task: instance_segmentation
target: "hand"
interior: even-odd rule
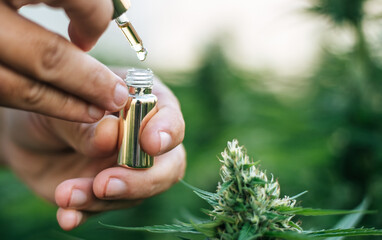
[[[118,118],[111,115],[103,117],[101,121],[93,124],[68,122],[47,117],[37,114],[7,109],[4,113],[5,118],[4,151],[8,164],[21,179],[39,195],[51,201],[55,201],[59,207],[57,214],[58,223],[65,230],[71,230],[86,220],[88,216],[94,213],[115,209],[131,207],[139,203],[143,199],[150,197],[167,189],[183,177],[185,166],[185,151],[181,144],[184,134],[184,123],[178,102],[169,90],[159,82],[155,82],[153,93],[158,97],[157,108],[158,112],[152,117],[143,130],[141,137],[141,145],[144,150],[151,155],[155,155],[154,167],[144,170],[134,170],[117,166]]]
[[[94,0],[90,1],[80,0],[0,0],[0,106],[9,107],[36,112],[67,120],[83,122],[94,122],[102,118],[106,111],[119,111],[126,101],[127,89],[121,78],[116,75],[102,64],[83,52],[90,49],[107,27],[112,17],[113,7],[111,0]],[[51,6],[63,8],[71,20],[69,27],[69,33],[72,43],[63,38],[20,16],[16,10],[25,4],[41,2]]]

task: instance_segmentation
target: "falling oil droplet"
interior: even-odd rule
[[[140,61],[144,61],[146,58],[147,54],[147,50],[144,48],[141,49],[141,50],[137,52],[137,56]]]

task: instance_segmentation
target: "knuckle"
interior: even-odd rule
[[[152,176],[147,176],[146,179],[147,182],[145,183],[147,184],[146,195],[147,197],[151,197],[163,191],[160,189],[163,187],[163,183],[158,179]]]
[[[141,180],[143,184],[144,185],[139,187],[132,183],[136,182],[136,179],[132,179],[138,177],[132,175],[127,178],[130,178],[126,180],[127,185],[127,189],[125,193],[126,198],[129,199],[143,199],[151,197],[157,194],[158,193],[158,189],[161,186],[158,180],[153,176],[149,174],[144,174],[144,176]]]
[[[46,78],[60,71],[60,70],[64,64],[65,59],[66,41],[60,36],[55,34],[47,41],[43,41],[41,44],[41,59],[37,67],[37,76],[44,76]]]
[[[87,116],[87,106],[85,102],[74,96],[60,91],[55,94],[51,96],[51,98],[55,98],[55,101],[54,108],[57,109],[56,113],[58,118],[67,120],[75,122],[81,122],[84,115]],[[92,153],[87,153],[90,154]]]
[[[141,197],[142,193],[142,188],[140,188],[133,184],[134,180],[128,180],[131,178],[128,178],[125,182],[127,186],[127,187],[124,194],[127,199],[136,199]]]
[[[90,85],[94,86],[93,91],[91,94],[103,100],[104,103],[106,101],[110,99],[105,99],[106,95],[107,96],[111,98],[114,95],[108,93],[113,90],[113,86],[115,86],[116,85],[112,83],[111,78],[108,72],[104,69],[102,65],[98,64],[94,64],[92,68],[88,71],[88,73],[86,77],[87,81],[83,83],[87,85],[92,84]]]
[[[59,109],[60,109],[64,112],[70,112],[71,109],[73,109],[75,102],[72,96],[68,95],[63,95],[61,101],[59,105]]]
[[[92,83],[93,84],[100,85],[106,80],[108,76],[105,73],[104,69],[100,66],[97,64],[96,64],[92,66],[94,66],[88,74],[88,81],[89,79]]]
[[[21,97],[24,103],[28,104],[26,105],[36,106],[41,105],[41,104],[44,100],[45,94],[47,90],[47,86],[34,81],[31,81],[26,88],[26,90],[22,96],[21,94]]]
[[[56,102],[55,107],[60,110],[61,114],[68,118],[75,118],[77,114],[78,115],[82,114],[83,106],[83,104],[79,99],[72,95],[60,91],[58,92],[53,92],[56,93],[52,96],[55,98]]]

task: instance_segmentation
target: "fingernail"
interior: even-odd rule
[[[161,152],[163,153],[165,151],[169,148],[172,141],[171,137],[168,133],[164,132],[161,132],[159,133],[161,142],[160,151]]]
[[[78,207],[84,205],[87,201],[87,195],[82,191],[77,189],[73,189],[71,195],[70,201],[69,203],[69,207]]]
[[[63,210],[63,211],[59,219],[58,220],[61,227],[66,231],[71,230],[76,227],[81,223],[83,216],[84,215],[80,212],[75,210]]]
[[[125,193],[126,189],[126,184],[122,181],[116,178],[110,178],[106,189],[105,196],[106,197],[114,197],[119,196]]]
[[[128,91],[127,87],[122,85],[123,84],[118,83],[115,88],[114,93],[114,103],[119,107],[123,105],[127,100],[128,96]]]
[[[92,105],[88,107],[88,113],[90,117],[97,120],[102,118],[104,115],[104,111],[93,105]]]

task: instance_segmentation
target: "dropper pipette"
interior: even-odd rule
[[[140,38],[135,29],[129,20],[126,15],[126,12],[119,17],[115,19],[116,22],[121,29],[131,46],[136,52],[137,56],[140,61],[144,61],[145,60],[147,55],[147,51],[143,46],[141,38]]]
[[[137,56],[140,61],[144,61],[146,58],[147,54],[147,50],[143,47],[143,43],[141,39],[133,26],[129,20],[127,16],[127,10],[130,6],[130,1],[128,0],[113,0],[114,8],[114,13],[113,17],[120,28],[129,42],[131,46],[134,50],[136,52]]]

